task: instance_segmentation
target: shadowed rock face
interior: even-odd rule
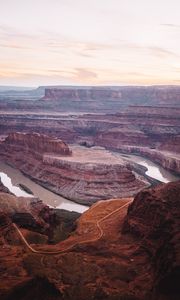
[[[0,192],[0,210],[10,218],[12,222],[16,223],[20,228],[28,229],[24,231],[30,240],[38,240],[38,236],[37,232],[46,235],[46,239],[51,243],[58,242],[68,237],[71,232],[76,229],[76,220],[80,215],[79,213],[58,209],[54,209],[50,208],[37,198],[33,198],[17,197],[4,192]],[[28,230],[36,232],[32,235],[28,234]]]
[[[36,198],[17,197],[13,195],[5,193],[0,193],[0,209],[10,217],[12,221],[16,223],[21,227],[36,231],[47,234],[51,237],[51,232],[52,228],[50,227],[56,226],[56,217],[54,211],[47,206],[43,204],[43,202]]]
[[[135,198],[133,203],[130,205],[123,227],[122,231],[140,239],[141,246],[148,252],[154,265],[155,272],[154,277],[154,286],[158,293],[168,294],[176,297],[180,292],[180,288],[178,280],[180,277],[180,236],[179,232],[180,224],[180,181],[178,182],[160,186],[155,189],[151,189],[140,192]]]
[[[21,300],[59,300],[63,299],[61,295],[60,291],[58,291],[54,284],[50,283],[46,278],[34,278],[22,284],[21,284],[11,291],[9,293],[3,300],[14,300],[12,299]]]

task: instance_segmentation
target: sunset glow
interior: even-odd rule
[[[116,85],[127,84],[180,84],[180,0],[174,0],[125,0],[33,0],[29,1],[23,0],[0,0],[0,85],[19,85],[34,86],[52,84]]]

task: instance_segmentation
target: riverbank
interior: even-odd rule
[[[136,153],[137,154],[129,154],[129,152],[124,152],[119,151],[115,152],[111,152],[117,157],[123,157],[128,161],[133,162],[135,167],[135,170],[139,172],[144,176],[147,176],[148,179],[152,180],[152,184],[161,183],[167,183],[172,181],[176,181],[180,180],[180,176],[171,171],[169,171],[164,168],[159,164],[155,162],[154,162],[146,157]],[[141,166],[140,168],[138,167]]]
[[[21,190],[18,186],[19,183],[23,184],[29,188],[33,193],[35,197],[37,197],[43,201],[43,203],[44,203],[51,207],[59,209],[63,209],[71,211],[75,211],[81,213],[82,213],[88,209],[88,207],[83,205],[77,204],[62,197],[52,192],[38,184],[33,181],[17,169],[16,169],[9,165],[4,162],[0,161],[0,171],[4,173],[8,178],[8,182],[7,182],[3,185],[9,184],[7,183],[11,182],[11,186],[15,186],[15,189],[17,193],[17,187],[18,189],[18,194],[16,193],[14,194],[17,196],[21,196],[30,197],[32,196],[28,194]],[[24,194],[19,194],[20,191]],[[14,190],[14,188],[12,192],[13,194]]]
[[[178,176],[180,179],[180,154],[178,153],[168,151],[164,151],[161,149],[152,149],[148,147],[128,146],[122,146],[113,150],[118,152],[123,153],[127,155],[134,155],[138,157],[152,161],[154,163],[159,165],[162,169],[163,173],[167,172],[166,171],[175,176]],[[166,184],[169,181],[165,181]]]

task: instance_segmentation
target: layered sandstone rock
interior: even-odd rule
[[[110,100],[129,101],[141,103],[167,104],[177,104],[180,100],[180,87],[173,87],[163,86],[161,87],[155,86],[153,87],[104,87],[76,88],[72,87],[64,88],[49,88],[45,89],[45,95],[43,98],[43,100],[59,101],[64,100],[70,101],[75,100],[80,100],[84,101],[91,100],[95,101],[100,100]]]
[[[98,200],[111,198],[112,197],[122,197],[131,196],[135,194],[143,188],[149,186],[150,184],[146,179],[132,171],[130,164],[128,164],[122,159],[118,161],[110,153],[106,152],[102,153],[95,149],[73,149],[73,152],[71,156],[63,156],[56,153],[45,153],[39,156],[35,153],[33,148],[34,144],[31,145],[31,151],[26,152],[25,142],[18,143],[14,140],[9,143],[9,137],[1,144],[0,152],[4,160],[9,162],[36,181],[47,188],[59,194],[64,197],[79,203],[89,205]],[[24,134],[18,134],[21,138],[21,142],[24,136],[26,142],[28,135]],[[38,136],[41,142],[41,136],[37,134],[36,138]],[[30,145],[31,140],[29,140]]]
[[[66,142],[83,144],[89,146],[96,145],[105,147],[112,150],[121,150],[124,146],[131,147],[145,147],[152,157],[156,153],[150,150],[158,150],[157,156],[166,151],[161,159],[157,162],[163,165],[165,168],[169,166],[169,157],[174,158],[175,161],[180,152],[180,108],[164,107],[146,107],[140,106],[130,108],[123,112],[109,115],[93,115],[91,114],[79,116],[71,115],[69,116],[51,115],[51,117],[42,115],[32,115],[28,118],[20,114],[16,119],[14,115],[4,115],[0,116],[0,134],[6,134],[12,131],[20,130],[23,132],[32,132],[36,131],[42,134],[47,134],[62,138]],[[179,168],[173,169],[174,162],[169,169],[177,172]],[[169,153],[166,158],[167,151]]]
[[[9,134],[5,141],[5,145],[7,145],[7,149],[9,147],[13,147],[22,148],[23,151],[32,151],[37,152],[41,154],[48,153],[55,153],[59,155],[71,155],[71,152],[69,148],[66,143],[65,143],[61,140],[56,138],[52,138],[48,136],[44,135],[40,135],[39,133],[24,134],[22,133],[17,132]]]
[[[161,150],[157,149],[151,149],[147,147],[143,147],[125,146],[120,146],[119,149],[120,150],[126,153],[128,153],[137,154],[148,158],[153,161],[158,163],[160,165],[166,169],[175,173],[178,175],[180,175],[180,154],[175,152],[173,152],[165,151],[165,149]]]
[[[83,142],[92,145],[100,145],[114,149],[118,149],[121,145],[138,146],[144,146],[157,148],[162,150],[165,149],[174,152],[179,152],[180,126],[180,110],[178,109],[163,107],[165,108],[151,107],[140,107],[138,106],[117,114],[105,115],[61,116],[51,115],[51,117],[44,118],[44,115],[32,115],[27,119],[25,116],[19,115],[14,122],[14,115],[2,115],[0,118],[0,133],[5,134],[18,130],[25,132],[31,132],[36,131],[45,134],[61,137],[65,142],[72,143]]]

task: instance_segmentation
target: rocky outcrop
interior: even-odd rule
[[[55,209],[53,210],[56,216],[56,226],[54,229],[52,241],[53,243],[57,243],[60,241],[64,240],[69,237],[72,232],[74,232],[77,226],[77,224],[76,222],[81,215],[81,214],[76,212],[63,210],[64,209]]]
[[[139,300],[179,300],[179,286],[178,282],[180,269],[179,252],[180,248],[179,239],[179,208],[180,182],[176,182],[143,191],[136,196],[134,201],[129,199],[102,201],[94,205],[79,218],[76,231],[66,240],[55,245],[32,245],[39,253],[33,253],[27,249],[23,243],[14,244],[10,239],[17,240],[19,236],[16,230],[12,231],[10,222],[1,211],[0,216],[1,233],[0,238],[1,248],[0,246],[1,262],[0,269],[3,273],[0,283],[0,296],[2,300],[18,299],[17,300],[41,299],[41,294],[45,300],[83,300],[87,299],[112,300],[118,299]]]
[[[149,255],[154,266],[154,288],[158,294],[159,293],[174,295],[174,300],[180,293],[180,289],[178,279],[180,276],[180,259],[179,255],[180,247],[180,238],[178,229],[180,226],[180,221],[179,217],[180,213],[180,181],[178,182],[160,186],[155,189],[146,190],[138,194],[129,208],[122,230],[124,234],[130,234],[140,239],[141,246]]]
[[[71,152],[69,148],[66,143],[59,139],[50,137],[45,135],[41,135],[38,133],[25,134],[17,132],[16,132],[8,135],[8,136],[5,140],[5,141],[4,145],[8,148],[9,147],[17,147],[18,149],[22,148],[23,151],[32,151],[36,153],[37,152],[42,155],[45,153],[54,153],[56,154],[65,156],[66,155],[71,155]]]
[[[0,193],[0,209],[10,217],[12,221],[19,225],[21,227],[36,231],[47,234],[51,239],[52,231],[51,233],[52,227],[56,227],[56,218],[55,214],[52,209],[47,206],[43,204],[43,202],[36,198],[32,198],[18,197],[5,193]]]
[[[12,222],[16,223],[19,227],[23,229],[24,234],[26,235],[28,240],[33,240],[35,244],[37,240],[39,241],[41,240],[41,236],[38,236],[38,232],[48,237],[48,242],[52,243],[56,243],[68,237],[70,233],[76,229],[76,220],[80,217],[80,213],[66,211],[61,209],[54,209],[50,208],[37,198],[16,197],[16,196],[1,192],[0,193],[0,210],[10,218]],[[45,238],[42,235],[42,240]],[[34,233],[30,232],[34,230]]]
[[[48,189],[66,198],[82,204],[90,205],[98,200],[120,197],[125,197],[134,195],[143,188],[149,186],[150,184],[146,179],[132,171],[131,165],[122,160],[119,162],[109,153],[98,153],[98,150],[91,150],[87,151],[86,148],[82,150],[75,150],[74,148],[72,155],[68,157],[62,155],[58,156],[57,153],[46,154],[42,154],[40,158],[34,152],[33,143],[31,147],[31,151],[26,152],[26,147],[24,147],[22,142],[20,145],[16,141],[9,143],[9,137],[2,144],[0,150],[3,159],[9,162],[34,180]],[[24,136],[26,141],[26,134],[22,134],[22,139]]]

